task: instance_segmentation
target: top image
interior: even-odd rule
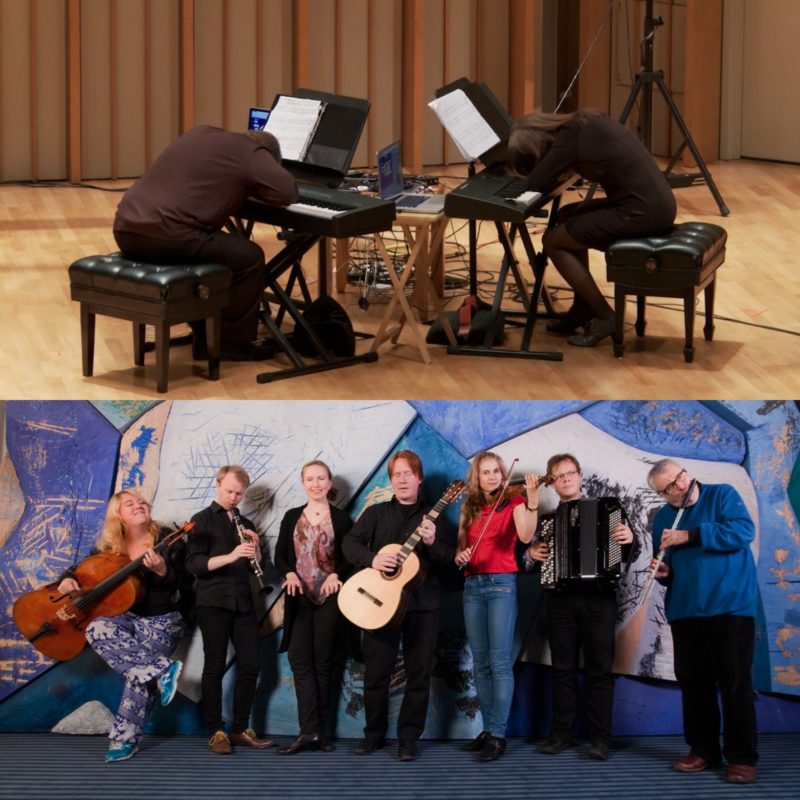
[[[796,279],[800,258],[800,86],[790,79],[800,6],[788,0],[758,3],[741,0],[362,0],[181,0],[113,2],[9,0],[0,4],[0,271],[1,399],[145,400],[544,399],[776,399],[800,397],[800,355]]]

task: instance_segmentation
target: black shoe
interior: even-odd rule
[[[539,748],[539,752],[553,755],[558,754],[570,747],[570,742],[555,737],[551,737]]]
[[[577,329],[585,325],[587,321],[581,321],[575,318],[565,315],[550,321],[546,325],[546,330],[552,333],[569,335],[574,333]]]
[[[414,761],[420,756],[417,748],[416,742],[412,741],[400,741],[398,748],[398,759],[401,761]]]
[[[377,739],[364,738],[356,746],[352,752],[356,755],[363,756],[370,755],[377,750],[386,746],[386,741],[383,739]]]
[[[319,735],[318,740],[318,749],[322,752],[331,752],[335,750],[335,747],[328,738],[322,735]]]
[[[475,754],[474,758],[479,761],[486,762],[497,760],[506,751],[506,742],[505,738],[489,736],[484,746],[479,752]]]
[[[582,334],[574,334],[567,339],[568,344],[576,346],[587,347],[592,347],[596,345],[605,338],[614,334],[616,329],[616,319],[612,317],[604,320],[596,318],[590,321],[586,328],[586,333]]]
[[[478,736],[466,743],[459,746],[459,750],[467,752],[475,752],[479,751],[483,748],[490,736],[489,731],[483,731]]]
[[[276,751],[281,755],[291,755],[304,750],[313,750],[320,749],[320,738],[318,734],[301,734],[287,747],[280,748]]]
[[[604,761],[608,760],[609,754],[609,744],[599,741],[591,744],[588,751],[588,755],[591,759]]]

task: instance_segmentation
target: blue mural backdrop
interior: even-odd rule
[[[737,401],[273,402],[8,402],[7,407],[6,454],[0,475],[0,730],[46,730],[92,699],[115,710],[120,681],[88,647],[73,661],[57,664],[41,655],[17,633],[10,614],[18,595],[55,579],[65,567],[88,554],[99,530],[106,500],[118,488],[136,488],[152,501],[155,518],[180,523],[213,499],[214,472],[223,463],[243,463],[254,481],[242,506],[272,548],[284,511],[304,501],[297,470],[309,458],[323,458],[334,468],[338,503],[356,517],[366,506],[391,496],[385,464],[394,449],[409,448],[419,453],[426,468],[426,497],[432,504],[452,480],[465,477],[470,458],[483,449],[495,449],[509,462],[519,457],[519,471],[541,474],[550,454],[572,451],[582,463],[585,495],[614,494],[623,499],[641,550],[620,591],[617,635],[615,731],[633,734],[679,731],[680,715],[673,680],[670,635],[663,616],[663,594],[657,588],[642,609],[637,602],[650,554],[649,523],[660,502],[644,481],[649,465],[665,455],[681,460],[704,482],[731,482],[742,495],[757,524],[756,556],[762,598],[754,673],[757,689],[774,695],[758,704],[762,730],[800,729],[800,615],[796,585],[800,573],[798,507],[800,413],[794,401]],[[470,736],[482,729],[461,613],[461,577],[454,568],[441,576],[446,590],[426,735],[438,738]],[[518,679],[511,733],[541,734],[547,721],[548,652],[533,621],[540,594],[538,579],[521,576]],[[254,715],[255,727],[274,733],[295,734],[297,725],[292,676],[285,655],[277,653],[279,633],[262,639],[262,672]],[[150,728],[165,732],[202,732],[199,681],[203,655],[197,637],[188,637],[180,652],[186,663],[177,701],[151,718]],[[360,736],[363,723],[362,664],[348,661],[342,673],[336,730],[338,736]],[[403,673],[400,659],[392,685],[392,720],[402,693]],[[454,537],[459,509],[451,505],[445,513]],[[231,671],[225,683],[225,704],[230,708]],[[543,505],[555,505],[555,494],[545,493]],[[268,575],[276,586],[280,577],[272,570]]]

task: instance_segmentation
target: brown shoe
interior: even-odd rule
[[[702,757],[697,755],[690,754],[679,759],[672,764],[672,769],[684,773],[693,773],[703,771],[711,766],[707,760]]]
[[[239,733],[231,733],[230,740],[233,745],[250,747],[256,749],[265,749],[274,746],[274,741],[270,739],[258,739],[253,729],[247,729]]]
[[[742,764],[730,764],[727,768],[725,778],[728,783],[739,784],[747,784],[755,782],[756,778],[756,770],[753,766]]]
[[[217,754],[232,754],[232,749],[231,742],[227,734],[223,731],[219,730],[213,734],[209,741],[209,746],[211,751]]]

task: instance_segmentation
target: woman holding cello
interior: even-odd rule
[[[474,752],[478,761],[494,761],[504,753],[506,745],[505,734],[513,696],[514,685],[512,657],[513,637],[517,614],[517,563],[515,554],[517,541],[529,544],[536,530],[541,479],[527,474],[522,492],[508,491],[508,474],[502,459],[493,452],[481,452],[474,458],[467,477],[467,498],[462,506],[455,560],[466,576],[463,595],[465,628],[473,657],[473,669],[484,729],[475,739],[462,746],[462,750]]]
[[[167,531],[152,520],[149,504],[135,492],[126,490],[113,494],[108,503],[103,528],[96,546],[96,552],[127,556],[131,561],[142,557],[142,566],[137,575],[144,585],[144,597],[127,611],[112,617],[97,616],[86,628],[86,639],[91,646],[124,680],[124,691],[110,735],[111,743],[104,761],[112,763],[129,759],[136,753],[146,720],[158,696],[162,705],[167,705],[174,697],[183,663],[170,658],[187,627],[177,607],[178,590],[184,581],[183,572],[153,548]],[[81,589],[72,569],[61,575],[58,591],[64,594]]]

